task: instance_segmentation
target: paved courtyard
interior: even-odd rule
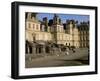
[[[89,65],[89,61],[88,57],[89,57],[88,49],[86,48],[76,48],[74,53],[72,50],[69,50],[68,53],[64,52],[63,52],[55,54],[38,54],[34,55],[30,54],[26,54],[25,59],[25,67],[27,68],[42,67],[50,67],[65,66],[74,66],[85,65]]]

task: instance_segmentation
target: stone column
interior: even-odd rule
[[[61,48],[59,46],[58,50],[59,48],[59,53],[61,53]]]
[[[49,51],[51,55],[51,46],[49,46]]]
[[[42,51],[44,54],[45,52],[45,46],[43,46]]]
[[[36,54],[36,46],[34,44],[32,48],[32,53],[35,54]]]
[[[36,46],[36,51],[37,55],[39,52],[39,48],[40,47]]]

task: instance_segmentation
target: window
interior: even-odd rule
[[[60,31],[60,29],[58,25],[57,30],[59,33]]]
[[[80,40],[83,40],[83,37],[81,35]]]
[[[33,37],[33,41],[37,40],[36,39],[34,35]]]
[[[36,25],[36,29],[38,30],[38,25]]]
[[[85,37],[83,35],[83,40],[85,40]]]
[[[35,25],[33,23],[33,31],[35,29]]]
[[[60,35],[60,40],[62,40],[62,35]]]
[[[31,24],[29,22],[28,27],[31,28]]]

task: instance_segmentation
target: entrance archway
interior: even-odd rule
[[[29,52],[31,55],[32,51],[32,46],[29,46]]]
[[[29,45],[25,44],[25,53],[28,54],[28,46]]]
[[[47,45],[45,49],[46,51],[46,53],[50,53],[50,49]]]
[[[39,53],[41,53],[41,47],[37,48],[39,49]]]

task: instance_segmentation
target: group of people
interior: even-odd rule
[[[76,48],[67,48],[66,51],[66,53],[64,54],[69,55],[69,50],[71,50],[74,54],[76,52],[75,49]]]

